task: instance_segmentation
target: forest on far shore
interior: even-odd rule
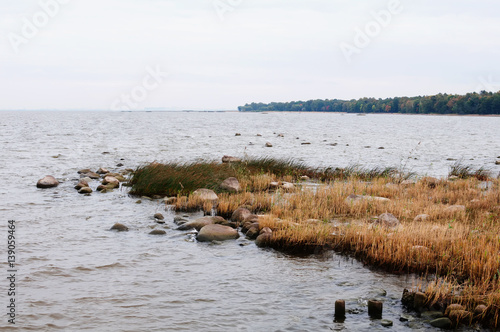
[[[358,113],[396,113],[419,114],[463,114],[500,115],[500,91],[495,93],[482,91],[479,93],[468,93],[464,95],[446,94],[441,94],[430,96],[406,97],[399,97],[382,99],[370,98],[366,98],[347,100],[334,99],[284,102],[258,103],[251,103],[244,106],[239,106],[238,110],[242,112],[249,111],[261,112],[265,111],[306,112],[335,112]]]

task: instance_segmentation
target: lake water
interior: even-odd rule
[[[414,323],[400,322],[399,317],[404,311],[399,301],[404,287],[412,287],[413,279],[370,270],[355,261],[332,253],[319,257],[293,257],[271,250],[262,250],[243,238],[217,245],[193,242],[189,234],[174,230],[174,213],[166,210],[159,201],[144,200],[139,204],[122,189],[106,194],[95,193],[88,197],[77,194],[73,187],[77,183],[79,169],[105,167],[113,171],[153,161],[194,161],[200,159],[220,160],[223,155],[293,157],[312,166],[396,166],[424,175],[445,176],[454,158],[477,167],[486,166],[494,172],[500,171],[494,163],[500,152],[500,118],[385,115],[364,116],[333,114],[276,113],[264,114],[247,113],[85,112],[0,112],[0,174],[3,184],[0,188],[1,233],[6,248],[7,220],[16,220],[17,250],[16,328],[23,331],[193,331],[385,331],[379,321],[367,319],[366,301],[372,297],[384,300],[384,318],[392,320],[396,331],[432,329],[417,319]],[[344,323],[333,322],[334,301],[343,298],[351,312]],[[41,190],[35,187],[37,180],[49,173],[61,181],[58,188]],[[7,264],[3,258],[0,264],[3,309],[7,304]],[[120,221],[131,228],[127,233],[110,232],[109,227]],[[147,234],[154,227],[168,227],[166,236],[155,237]],[[152,217],[158,211],[166,216],[166,225],[157,225]],[[2,315],[0,330],[9,330],[6,315]],[[265,142],[273,143],[273,148],[265,148]]]

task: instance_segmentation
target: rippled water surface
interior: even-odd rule
[[[6,234],[8,219],[16,219],[18,241],[17,328],[21,330],[106,331],[318,331],[328,330],[363,331],[385,331],[379,321],[367,319],[366,299],[378,298],[384,301],[384,318],[394,321],[393,330],[430,330],[429,326],[417,320],[410,328],[408,323],[398,321],[403,310],[399,301],[403,288],[411,286],[413,280],[367,269],[357,262],[331,253],[325,256],[302,258],[288,256],[272,250],[262,250],[243,238],[221,244],[195,243],[186,233],[174,230],[173,214],[157,201],[144,200],[140,205],[122,189],[106,194],[95,193],[88,197],[78,195],[73,187],[79,177],[76,171],[82,168],[119,170],[118,162],[130,169],[149,161],[193,161],[199,159],[220,159],[221,155],[294,157],[312,166],[345,166],[356,163],[368,166],[397,166],[422,174],[445,176],[454,158],[476,166],[486,166],[498,173],[494,161],[500,154],[500,118],[384,115],[296,114],[180,113],[42,112],[0,112],[0,173],[3,184],[0,188],[1,233]],[[349,309],[353,309],[344,323],[334,323],[333,318],[334,301],[345,298]],[[36,180],[50,173],[62,181],[58,188],[42,190],[35,187]],[[108,230],[116,221],[130,226],[128,233],[115,233]],[[156,211],[166,215],[166,225],[159,225],[151,218]],[[162,237],[147,235],[153,227],[167,229],[167,235]],[[8,330],[7,321],[3,315],[0,330]],[[1,271],[6,275],[7,265],[2,258]],[[273,148],[264,148],[266,142],[272,142]]]

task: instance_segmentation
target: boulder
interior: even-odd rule
[[[258,236],[260,232],[259,228],[260,228],[259,222],[258,224],[257,222],[250,225],[250,226],[245,234],[249,239],[256,239]]]
[[[417,215],[414,219],[414,222],[424,222],[429,220],[430,216],[427,214],[419,214],[421,215]]]
[[[85,174],[91,172],[91,170],[89,169],[82,169],[76,172],[79,174]]]
[[[157,229],[153,230],[148,234],[151,235],[165,235],[166,233],[166,231]]]
[[[454,214],[461,213],[466,211],[466,207],[463,205],[453,205],[445,208],[444,211],[447,213]]]
[[[174,217],[174,223],[179,226],[184,224],[188,222],[188,220],[182,217],[176,216],[178,217]]]
[[[446,308],[445,312],[445,316],[448,316],[451,311],[461,310],[465,310],[465,308],[460,304],[451,304]]]
[[[240,191],[240,185],[238,180],[234,177],[230,177],[230,178],[225,179],[220,186],[223,190],[226,190],[230,192],[236,192]]]
[[[156,213],[155,215],[154,213],[154,219],[160,220],[164,220],[164,216],[160,213]]]
[[[89,194],[93,192],[93,190],[89,187],[82,187],[79,191],[78,189],[78,193],[81,194]]]
[[[95,172],[98,174],[106,174],[110,172],[106,169],[104,168],[100,168]]]
[[[272,231],[270,228],[266,227],[261,230],[259,235],[256,239],[255,242],[257,246],[261,247],[265,247],[269,245],[272,239]]]
[[[202,188],[195,190],[192,194],[192,196],[196,197],[196,196],[205,201],[212,201],[214,202],[218,200],[218,196],[217,195],[214,191],[209,189]]]
[[[222,241],[239,238],[238,231],[228,226],[221,225],[217,224],[210,224],[203,227],[199,232],[197,236],[197,240],[201,242]]]
[[[393,214],[389,213],[384,213],[379,216],[378,217],[376,224],[379,224],[385,227],[396,227],[400,225],[400,222]]]
[[[360,195],[351,194],[345,199],[345,203],[350,204],[354,204],[366,201],[386,202],[387,202],[391,200],[387,198],[374,196]]]
[[[120,181],[116,178],[112,176],[107,176],[103,179],[102,184],[105,185],[112,184],[116,186],[119,186]]]
[[[100,184],[96,189],[97,191],[104,192],[111,191],[116,188],[116,185],[114,184],[110,184],[104,185]]]
[[[231,156],[224,155],[222,158],[222,162],[224,163],[239,162],[243,161],[239,158]]]
[[[54,177],[50,175],[48,175],[43,178],[39,180],[38,181],[36,185],[39,188],[48,188],[57,187],[59,184],[58,180]]]
[[[88,182],[84,180],[80,180],[76,186],[74,188],[78,190],[79,190],[84,187],[89,187],[89,186]]]
[[[477,305],[474,311],[474,315],[476,316],[480,316],[484,314],[486,312],[487,308],[487,306],[482,304],[478,305]]]
[[[205,226],[218,223],[222,223],[226,221],[225,220],[224,218],[218,216],[214,217],[210,216],[206,216],[206,217],[199,218],[193,221],[190,221],[183,224],[178,227],[178,230],[189,230],[194,228],[195,229],[199,231]]]
[[[265,147],[273,147],[273,146],[270,142],[266,142]]]
[[[450,329],[452,326],[453,325],[451,320],[450,319],[446,317],[441,317],[443,318],[438,318],[434,320],[433,320],[429,323],[434,327],[444,329]]]
[[[448,317],[452,322],[465,322],[470,320],[472,315],[471,313],[465,310],[453,310],[449,312]]]
[[[124,231],[128,231],[129,229],[128,227],[120,223],[116,223],[109,229],[112,230],[120,232]]]
[[[99,179],[100,177],[100,175],[94,172],[91,171],[83,174],[84,177],[88,177],[92,179]]]
[[[231,220],[237,222],[241,222],[245,221],[245,219],[251,215],[251,213],[248,209],[241,207],[240,207],[234,211],[231,217]]]

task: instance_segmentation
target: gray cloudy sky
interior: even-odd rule
[[[462,93],[481,90],[500,91],[500,2],[496,0],[417,0],[100,0],[1,0],[0,8],[0,109],[142,109],[152,107],[162,107],[174,109],[233,109],[248,102],[264,102],[335,98],[386,97],[443,93]]]

